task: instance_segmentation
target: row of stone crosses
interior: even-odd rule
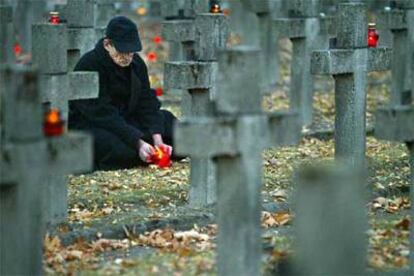
[[[259,275],[261,259],[260,232],[262,151],[266,148],[298,144],[301,137],[301,127],[312,120],[312,75],[332,75],[335,81],[335,158],[340,166],[307,169],[297,172],[298,193],[296,200],[297,257],[286,273],[339,275],[348,274],[364,274],[366,250],[363,186],[364,180],[366,133],[365,127],[367,72],[392,70],[391,102],[377,111],[375,135],[381,139],[406,143],[410,153],[411,187],[414,180],[414,106],[414,0],[395,1],[394,7],[378,14],[393,35],[393,48],[368,47],[367,9],[364,1],[339,1],[334,17],[320,15],[319,0],[284,0],[287,17],[274,19],[270,15],[282,0],[239,0],[244,8],[257,15],[259,22],[259,47],[245,45],[226,49],[229,32],[228,19],[224,14],[209,12],[212,4],[205,0],[164,0],[161,7],[165,20],[162,24],[163,38],[176,48],[182,59],[165,63],[164,88],[185,90],[181,101],[186,108],[185,117],[176,127],[176,151],[191,157],[189,207],[204,207],[216,203],[219,227],[217,264],[219,275]],[[32,57],[37,69],[10,64],[3,50],[0,58],[1,134],[0,177],[1,245],[1,274],[41,274],[42,238],[47,225],[54,225],[66,219],[67,201],[66,174],[84,172],[92,168],[92,140],[87,134],[70,132],[58,137],[48,138],[42,134],[43,113],[40,103],[46,103],[61,110],[66,120],[69,100],[92,98],[98,95],[98,75],[92,72],[71,72],[81,55],[91,48],[102,31],[96,24],[95,17],[114,16],[113,1],[98,1],[102,7],[102,15],[94,0],[70,0],[61,10],[67,20],[66,24],[37,23],[32,26]],[[264,113],[262,109],[262,97],[274,76],[274,52],[269,33],[275,30],[292,41],[293,49],[289,112]],[[12,14],[11,6],[0,5],[0,44],[6,45]],[[410,263],[413,270],[414,258],[411,253]]]

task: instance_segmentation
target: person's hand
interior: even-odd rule
[[[172,155],[173,147],[169,145],[165,144],[164,143],[160,134],[154,134],[153,137],[154,146],[159,148],[164,152],[168,154],[170,156]]]
[[[138,144],[139,148],[139,155],[140,159],[144,162],[149,163],[151,162],[151,157],[155,152],[155,150],[153,146],[149,144],[142,140],[139,140]]]

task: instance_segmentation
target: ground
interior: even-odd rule
[[[111,275],[115,274],[136,275],[203,275],[216,274],[215,255],[217,226],[213,209],[192,209],[187,206],[189,163],[188,159],[175,163],[169,169],[160,169],[154,166],[118,171],[103,171],[69,177],[69,221],[50,231],[45,240],[44,266],[46,274]],[[366,210],[369,218],[367,267],[371,270],[391,270],[407,268],[409,250],[408,246],[409,224],[408,210],[410,206],[408,195],[409,185],[408,151],[403,144],[380,141],[368,136],[367,143],[367,153],[369,168],[367,188]],[[332,135],[328,131],[322,140],[306,134],[298,146],[267,150],[263,154],[263,210],[262,217],[264,258],[262,268],[265,275],[278,270],[278,263],[294,254],[292,230],[295,220],[294,211],[291,207],[291,200],[295,193],[295,186],[292,180],[293,172],[301,165],[319,160],[332,160],[334,155]],[[156,39],[159,28],[153,26],[142,33],[144,45],[147,45],[144,55],[149,65],[153,88],[162,86],[162,64],[166,57],[167,44]],[[316,123],[304,131],[308,134],[311,127],[331,128],[334,118],[334,108],[332,80],[326,85],[318,81],[315,97]],[[373,125],[373,113],[378,106],[387,102],[389,91],[389,74],[371,74],[368,92],[368,110],[367,123]],[[278,87],[263,100],[264,109],[269,111],[288,107],[287,89],[289,81],[288,73],[289,43],[284,41],[282,77]],[[161,97],[165,107],[179,115],[178,95],[166,95]]]

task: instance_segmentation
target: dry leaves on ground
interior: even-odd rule
[[[288,224],[292,220],[292,216],[287,212],[269,213],[271,212],[262,212],[261,222],[262,226],[266,228],[282,226]]]

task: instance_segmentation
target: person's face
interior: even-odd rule
[[[126,67],[130,65],[133,59],[134,53],[121,53],[117,51],[109,39],[104,39],[104,48],[106,49],[114,63],[121,67]]]

